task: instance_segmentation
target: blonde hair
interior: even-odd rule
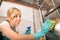
[[[7,17],[10,17],[13,13],[14,11],[15,13],[15,10],[19,12],[20,12],[20,10],[14,7],[13,8],[9,8],[7,12]]]

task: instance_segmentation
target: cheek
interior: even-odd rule
[[[16,19],[13,20],[15,24],[19,24],[21,20],[21,19],[14,18]]]

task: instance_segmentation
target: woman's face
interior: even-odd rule
[[[20,23],[21,19],[21,12],[17,11],[14,11],[11,16],[11,20],[10,20],[13,25],[16,26]]]

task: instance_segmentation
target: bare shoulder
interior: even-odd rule
[[[3,28],[5,28],[10,27],[9,23],[6,21],[2,21],[4,22],[0,23],[0,29]]]

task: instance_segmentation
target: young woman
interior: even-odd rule
[[[0,29],[2,33],[4,38],[6,37],[10,40],[34,40],[35,39],[36,40],[40,38],[40,37],[45,35],[49,30],[50,27],[51,29],[52,24],[49,24],[51,25],[47,27],[47,25],[45,26],[43,25],[42,31],[34,34],[30,34],[24,35],[20,34],[19,36],[19,34],[15,32],[14,27],[18,25],[21,21],[21,11],[19,9],[15,8],[9,8],[7,12],[7,20],[2,22],[0,25]],[[49,19],[49,21],[50,21],[50,20]],[[47,21],[46,20],[46,22],[47,22]]]

